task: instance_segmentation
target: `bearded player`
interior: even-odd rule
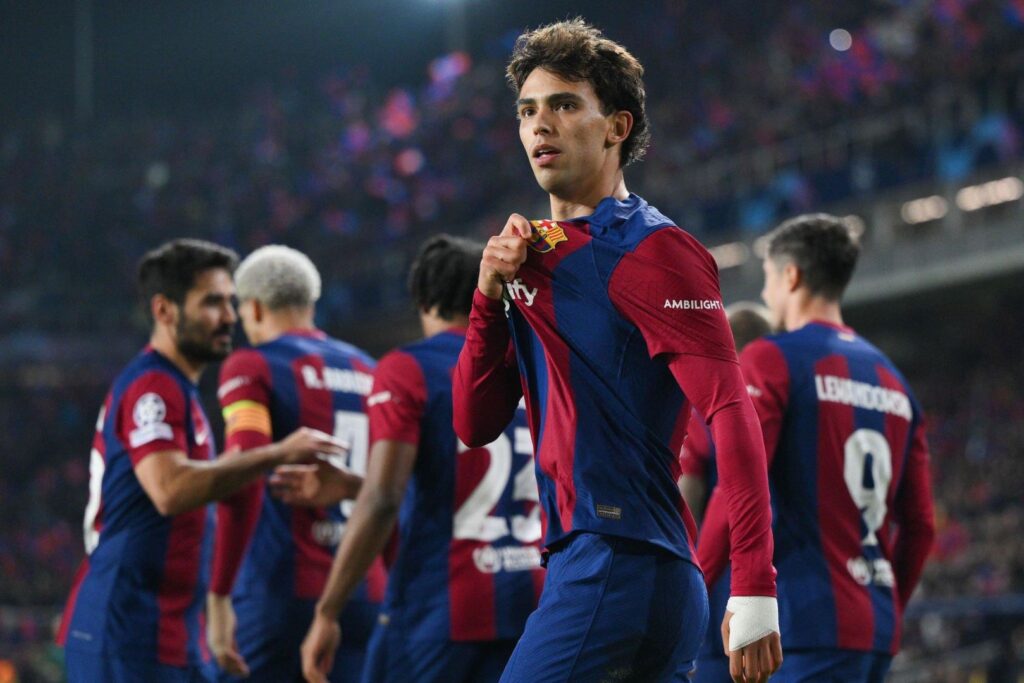
[[[530,222],[516,213],[484,251],[466,341],[455,374],[455,428],[461,439],[471,446],[489,442],[508,422],[523,396],[537,453],[537,476],[546,525],[547,576],[544,593],[502,677],[508,681],[619,680],[664,681],[691,669],[707,620],[707,596],[694,552],[695,526],[678,490],[679,452],[692,406],[707,418],[719,451],[719,479],[729,501],[734,567],[732,596],[723,627],[729,632],[733,671],[739,680],[764,681],[780,662],[767,476],[756,416],[747,396],[723,309],[714,260],[696,240],[626,187],[622,168],[641,157],[649,139],[641,65],[628,51],[579,19],[529,31],[518,38],[507,73],[516,94],[520,137],[538,183],[549,194],[552,220]]]
[[[150,344],[116,378],[100,412],[90,460],[90,496],[84,523],[86,552],[67,603],[58,639],[65,646],[68,680],[72,683],[173,683],[199,681],[201,625],[200,614],[206,589],[210,547],[206,503],[228,496],[278,465],[310,460],[320,453],[341,455],[345,450],[327,434],[307,429],[297,430],[282,441],[217,459],[213,436],[199,399],[197,383],[206,364],[223,359],[231,351],[231,333],[236,320],[232,274],[238,258],[232,251],[205,241],[174,240],[144,255],[139,267],[138,282],[153,322]]]

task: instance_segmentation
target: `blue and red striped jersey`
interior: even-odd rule
[[[753,341],[741,354],[741,364],[764,431],[772,493],[780,623],[786,648],[832,648],[893,653],[898,651],[902,611],[916,585],[931,543],[932,509],[928,455],[922,412],[904,378],[883,353],[846,327],[814,321],[798,330]],[[724,565],[726,534],[701,535],[700,557],[709,568]]]
[[[369,404],[372,441],[391,440],[417,445],[416,463],[400,509],[398,551],[390,570],[383,614],[402,621],[401,626],[409,639],[475,641],[518,638],[540,595],[544,573],[540,566],[541,521],[533,462],[533,447],[522,410],[493,443],[481,448],[468,448],[459,442],[452,427],[452,373],[465,339],[462,330],[449,330],[388,353],[379,363]]]
[[[373,359],[359,349],[314,330],[290,332],[257,347],[235,351],[221,367],[218,395],[225,417],[227,448],[251,449],[282,439],[300,427],[310,427],[338,437],[350,446],[344,467],[365,476],[369,439],[366,399],[372,388]],[[218,594],[259,595],[314,600],[320,596],[345,527],[353,500],[325,509],[290,506],[271,496],[267,477],[262,479],[217,505],[218,523],[211,589]],[[352,600],[379,603],[383,595],[385,577],[382,562],[378,559]]]
[[[210,548],[210,510],[202,508],[167,518],[159,513],[135,476],[134,467],[154,452],[179,451],[196,461],[215,458],[215,443],[195,385],[172,363],[149,347],[132,360],[114,382],[100,412],[90,458],[90,494],[84,522],[86,557],[77,573],[57,640],[71,649],[156,661],[175,666],[199,663],[200,614],[206,587]]]
[[[562,221],[534,221],[526,259],[513,282],[506,286],[510,334],[498,322],[495,303],[477,291],[467,343],[456,373],[456,428],[470,441],[491,433],[487,410],[502,416],[503,406],[521,391],[525,398],[530,426],[537,449],[537,474],[549,550],[578,530],[625,537],[656,545],[694,562],[695,525],[678,489],[679,456],[693,404],[708,418],[720,449],[732,458],[718,464],[724,480],[732,481],[739,543],[741,595],[774,595],[768,492],[763,462],[751,468],[747,459],[763,457],[755,418],[744,388],[718,285],[717,267],[709,253],[692,237],[635,194],[626,199],[604,198],[590,216]],[[512,359],[502,368],[498,351]]]

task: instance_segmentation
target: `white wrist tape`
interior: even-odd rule
[[[729,651],[736,651],[774,632],[780,633],[777,601],[775,597],[755,596],[745,596],[741,597],[731,597],[728,601],[726,609],[733,614],[730,623]]]

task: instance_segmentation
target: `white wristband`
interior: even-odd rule
[[[731,597],[728,601],[726,609],[733,614],[730,624],[729,651],[736,651],[774,632],[780,633],[777,601],[775,597],[757,596],[744,596],[742,597]]]

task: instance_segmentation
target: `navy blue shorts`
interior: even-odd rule
[[[366,683],[497,683],[516,644],[514,640],[505,640],[474,642],[458,642],[447,640],[410,639],[397,623],[401,620],[382,621],[374,632],[369,645],[362,680]]]
[[[315,601],[277,598],[261,595],[235,597],[233,604],[237,619],[236,639],[240,652],[250,669],[251,675],[244,679],[231,676],[221,670],[213,660],[204,663],[203,672],[209,683],[245,682],[250,683],[302,683],[300,646],[313,620]],[[333,683],[358,683],[361,679],[367,644],[377,616],[376,606],[360,601],[353,601],[344,610],[340,621],[342,630],[342,643],[335,655],[335,663],[328,679]]]
[[[651,683],[680,679],[691,669],[708,624],[708,598],[701,573],[692,563],[649,543],[589,533],[579,533],[550,554],[546,581],[538,608],[529,618],[524,632],[501,679],[503,683],[527,683],[612,680]]]
[[[724,655],[720,657],[698,657],[696,664],[696,669],[689,679],[696,683],[732,683],[732,679],[729,673],[729,660]],[[678,680],[688,680],[682,678]],[[773,676],[772,681],[776,680]]]
[[[775,683],[882,683],[893,659],[889,654],[835,649],[788,650],[784,648],[782,669],[770,679]]]
[[[67,648],[65,661],[68,683],[201,683],[202,678],[198,667],[178,667],[161,664],[153,660],[136,659],[82,651]]]

